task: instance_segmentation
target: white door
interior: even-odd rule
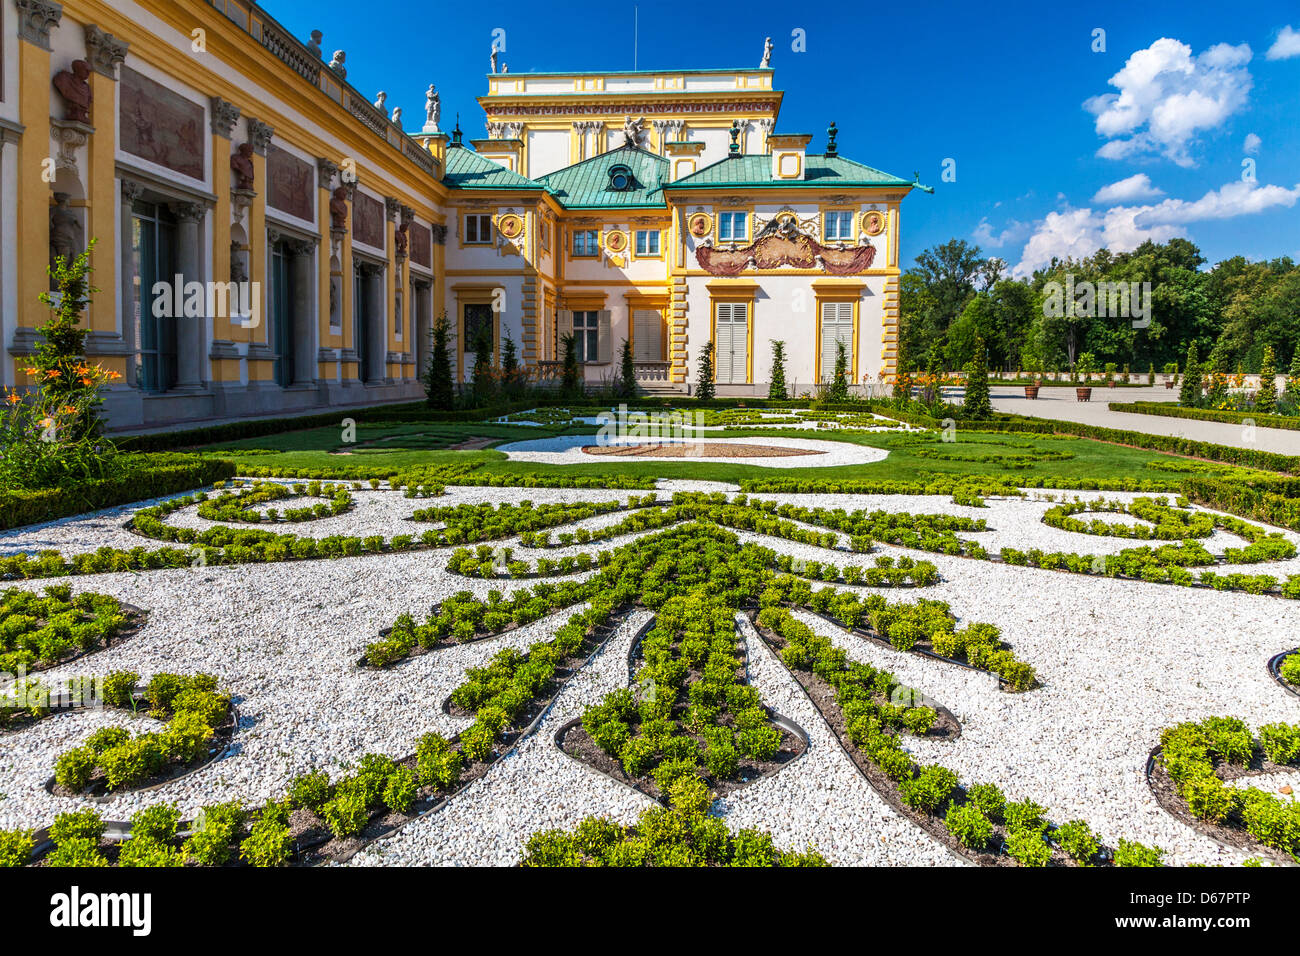
[[[663,362],[663,325],[661,313],[654,310],[635,310],[634,315],[634,331],[633,335],[634,349],[634,357],[637,362]]]
[[[852,382],[854,361],[852,337],[852,324],[853,302],[824,302],[821,306],[821,330],[820,377],[822,382],[830,382],[834,377],[837,354],[837,342],[843,341],[848,361],[848,379]]]
[[[717,304],[717,313],[715,347],[715,377],[717,382],[723,384],[745,383],[747,379],[748,311],[748,302],[723,302]]]

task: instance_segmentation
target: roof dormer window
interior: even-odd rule
[[[635,181],[630,167],[620,164],[609,167],[609,188],[613,191],[627,191],[635,187]]]

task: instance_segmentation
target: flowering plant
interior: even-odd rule
[[[89,257],[93,242],[72,261],[60,257],[50,269],[58,294],[42,293],[40,299],[54,311],[50,320],[40,330],[42,338],[30,365],[22,369],[34,386],[24,393],[8,388],[0,405],[0,478],[7,488],[49,487],[60,483],[108,477],[115,470],[115,447],[100,435],[96,408],[102,403],[101,388],[120,376],[85,360],[84,341],[88,330],[80,324],[81,314],[93,289],[88,286]]]

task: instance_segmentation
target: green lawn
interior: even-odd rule
[[[958,430],[955,441],[919,444],[916,435],[822,430],[736,429],[703,433],[705,437],[745,438],[761,444],[765,435],[838,441],[889,449],[889,458],[876,463],[838,467],[766,468],[736,463],[697,463],[679,460],[621,463],[608,460],[561,466],[509,461],[503,453],[490,450],[453,450],[449,447],[472,439],[491,439],[496,443],[549,437],[558,434],[595,434],[595,427],[552,428],[470,423],[408,423],[386,426],[357,426],[356,443],[344,446],[340,428],[317,428],[206,446],[203,452],[219,452],[250,467],[312,469],[346,466],[349,472],[372,464],[376,469],[473,463],[488,473],[523,474],[621,475],[730,481],[756,477],[822,478],[868,478],[903,481],[924,480],[947,475],[991,475],[1080,479],[1145,479],[1175,491],[1183,476],[1180,472],[1150,466],[1154,462],[1187,462],[1180,457],[1072,437],[1013,435]],[[1042,454],[1072,456],[1030,462],[1027,468],[1008,467],[1017,457]],[[1232,471],[1226,466],[1207,466],[1217,470]]]

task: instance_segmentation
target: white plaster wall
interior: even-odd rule
[[[570,131],[561,129],[559,130],[529,130],[527,134],[528,169],[523,174],[529,177],[534,178],[568,166],[570,149]]]

